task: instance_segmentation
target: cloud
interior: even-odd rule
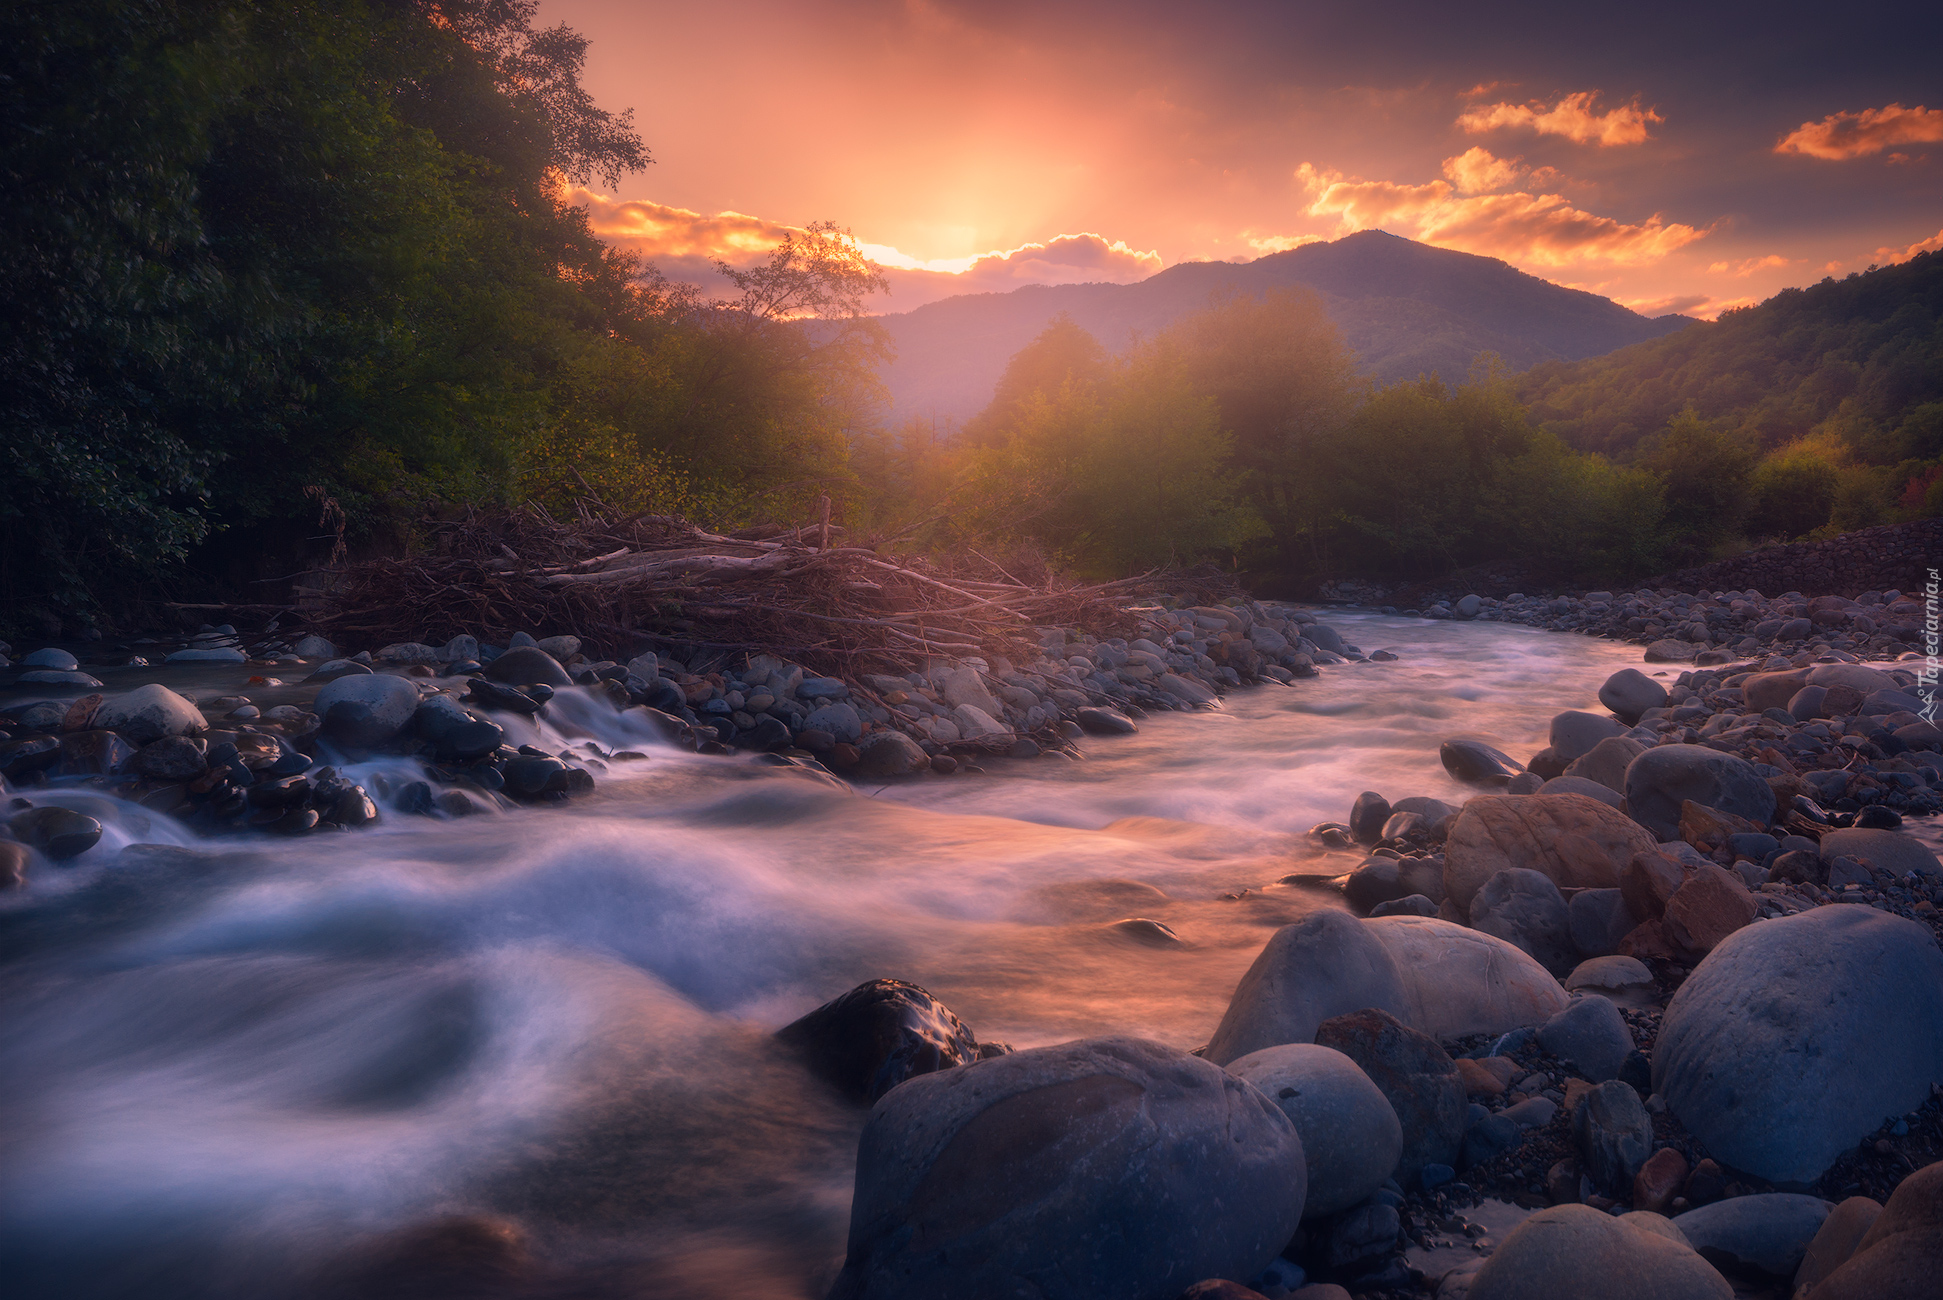
[[[1443,164],[1444,175],[1463,193],[1483,193],[1507,187],[1526,172],[1521,159],[1500,159],[1481,147],[1474,146],[1462,154],[1446,159]]]
[[[1621,304],[1642,315],[1651,317],[1674,313],[1710,320],[1727,310],[1754,305],[1758,300],[1752,297],[1721,299],[1702,293],[1677,295],[1662,298],[1622,300]]]
[[[1939,230],[1937,234],[1911,244],[1901,250],[1890,247],[1884,247],[1876,249],[1875,260],[1880,265],[1892,265],[1906,261],[1924,253],[1943,250],[1943,230]]]
[[[1538,133],[1560,135],[1581,144],[1595,143],[1603,147],[1636,144],[1649,139],[1648,125],[1665,121],[1655,110],[1641,108],[1636,100],[1603,113],[1595,112],[1593,106],[1599,91],[1569,93],[1548,108],[1541,100],[1522,105],[1502,102],[1465,111],[1456,122],[1469,133],[1478,134],[1501,128],[1529,129]]]
[[[1264,234],[1251,229],[1243,231],[1241,238],[1261,256],[1282,252],[1313,243],[1328,242],[1320,235],[1280,235]]]
[[[1738,262],[1721,261],[1710,264],[1708,270],[1712,273],[1730,273],[1738,277],[1746,277],[1762,270],[1782,268],[1794,264],[1795,259],[1789,259],[1776,254],[1758,258],[1748,259]]]
[[[1092,232],[1061,235],[1009,249],[950,259],[918,259],[890,245],[859,242],[860,251],[884,270],[891,294],[875,303],[879,310],[902,311],[955,294],[1006,291],[1026,284],[1125,283],[1145,279],[1166,265],[1158,251],[1142,251]],[[732,211],[710,215],[644,200],[618,200],[575,186],[568,200],[588,209],[590,225],[598,236],[642,255],[673,281],[720,288],[717,259],[742,267],[761,260],[798,227]]]
[[[1775,153],[1796,153],[1824,160],[1845,160],[1871,155],[1895,145],[1943,142],[1943,109],[1933,111],[1920,105],[1910,109],[1895,102],[1879,109],[1834,113],[1818,122],[1804,123],[1775,145]]]
[[[1641,223],[1626,223],[1578,209],[1561,195],[1520,192],[1465,196],[1443,179],[1416,186],[1348,178],[1303,164],[1296,174],[1315,196],[1308,210],[1311,215],[1337,217],[1339,234],[1400,224],[1415,228],[1415,237],[1427,243],[1500,258],[1513,263],[1551,268],[1591,261],[1637,266],[1657,261],[1708,233],[1688,225],[1663,222],[1658,213]]]

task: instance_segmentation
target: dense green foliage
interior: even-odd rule
[[[874,337],[857,304],[877,283],[845,237],[819,226],[754,270],[735,271],[726,303],[672,290],[591,235],[584,212],[563,203],[565,180],[614,182],[649,159],[628,118],[595,108],[578,81],[586,42],[565,28],[535,29],[534,0],[27,0],[0,13],[0,92],[10,129],[1,139],[1,301],[7,313],[0,423],[11,462],[0,480],[0,599],[75,620],[137,579],[242,579],[299,567],[318,553],[317,502],[336,502],[354,546],[401,546],[425,512],[532,497],[562,506],[589,487],[641,507],[700,510],[821,474],[871,395]],[[834,318],[816,337],[789,323],[805,313]]]

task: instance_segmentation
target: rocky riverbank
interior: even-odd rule
[[[1140,635],[1105,639],[1064,628],[1034,628],[1039,655],[1017,663],[1001,656],[938,659],[905,676],[819,677],[773,654],[728,656],[705,649],[613,659],[588,656],[578,637],[517,635],[503,648],[462,635],[439,647],[410,641],[347,654],[320,637],[244,639],[230,626],[206,629],[178,648],[131,642],[81,661],[59,646],[34,650],[13,664],[0,655],[16,699],[0,708],[0,777],[27,805],[37,784],[79,784],[121,795],[208,832],[242,829],[294,834],[364,826],[389,812],[443,816],[563,800],[588,792],[608,762],[646,760],[646,751],[607,751],[583,741],[552,749],[511,739],[515,722],[549,717],[556,691],[577,689],[605,706],[648,722],[660,739],[703,753],[755,752],[862,781],[949,774],[985,761],[1067,752],[1082,734],[1131,734],[1148,712],[1213,707],[1224,689],[1259,682],[1291,683],[1363,655],[1310,611],[1239,600],[1229,605],[1177,608],[1148,603],[1128,610]],[[30,849],[55,862],[74,858],[100,840],[100,822],[74,809],[22,807],[9,816],[8,879],[23,880]],[[90,667],[125,681],[157,666],[229,675],[233,682],[184,696],[158,680],[107,692]],[[415,760],[416,773],[376,775],[369,790],[340,771],[375,756]]]

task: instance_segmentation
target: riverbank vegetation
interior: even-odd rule
[[[563,518],[596,500],[607,516],[678,515],[715,531],[831,519],[846,534],[1007,568],[1056,566],[1096,580],[1210,559],[1264,590],[1295,594],[1326,577],[1426,578],[1485,561],[1524,560],[1560,581],[1635,578],[1749,545],[1943,512],[1943,254],[1822,284],[1603,358],[1512,375],[1483,357],[1470,374],[1379,385],[1364,377],[1316,298],[1300,290],[1224,298],[1117,353],[1063,318],[1012,359],[987,409],[959,428],[888,420],[877,371],[887,360],[879,276],[842,229],[814,225],[753,268],[726,267],[714,293],[677,285],[599,240],[565,196],[567,181],[615,183],[652,163],[629,115],[597,107],[578,82],[586,43],[569,29],[537,27],[535,0],[327,0],[293,9],[252,0],[31,0],[0,15],[0,94],[17,129],[1,142],[3,265],[6,475],[0,475],[0,600],[15,623],[83,627],[157,599],[277,601],[293,576],[343,555],[403,555],[437,546],[438,522],[532,503]]]

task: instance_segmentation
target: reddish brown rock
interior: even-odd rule
[[[1747,832],[1764,832],[1766,827],[1747,818],[1687,800],[1682,803],[1679,825],[1681,840],[1706,853],[1710,853],[1724,845],[1730,835]]]
[[[1667,936],[1688,953],[1706,954],[1730,934],[1752,922],[1756,912],[1756,903],[1743,882],[1735,873],[1709,863],[1694,869],[1689,877],[1667,902],[1665,920]]]
[[[0,891],[24,887],[31,853],[25,846],[11,840],[0,840]]]
[[[1697,1207],[1720,1199],[1724,1193],[1726,1182],[1724,1172],[1719,1164],[1710,1157],[1699,1162],[1688,1177],[1684,1195],[1691,1206]]]
[[[77,698],[69,707],[61,722],[61,731],[68,732],[88,730],[92,727],[94,718],[104,699],[102,694],[96,693]]]
[[[1742,683],[1743,700],[1749,713],[1758,714],[1771,707],[1786,708],[1789,702],[1807,683],[1808,668],[1753,674]]]
[[[1460,1058],[1454,1062],[1460,1082],[1469,1098],[1483,1098],[1501,1095],[1509,1085],[1509,1071],[1501,1072],[1488,1068],[1483,1061]]]
[[[1620,874],[1619,885],[1624,903],[1632,915],[1643,920],[1651,920],[1663,916],[1667,902],[1685,881],[1685,870],[1681,863],[1656,848],[1652,848],[1633,855]]]
[[[1854,1253],[1809,1291],[1805,1300],[1933,1300],[1943,1288],[1943,1162],[1936,1162],[1914,1172],[1901,1183],[1857,1244]]]
[[[1679,951],[1668,937],[1664,920],[1654,919],[1642,923],[1620,940],[1617,950],[1619,954],[1644,961],[1649,959],[1670,960],[1679,955]]]
[[[1482,796],[1469,802],[1452,825],[1446,844],[1445,886],[1447,895],[1466,915],[1472,898],[1491,876],[1504,869],[1521,868],[1539,871],[1563,888],[1606,888],[1618,885],[1621,870],[1636,853],[1652,849],[1655,842],[1643,827],[1604,802],[1578,793],[1542,796]]]
[[[1546,1181],[1547,1196],[1552,1204],[1579,1204],[1584,1194],[1583,1170],[1579,1161],[1572,1156],[1555,1163],[1547,1172]]]
[[[1239,1283],[1224,1279],[1209,1279],[1194,1284],[1181,1293],[1179,1300],[1266,1300],[1260,1293]]]
[[[1858,1196],[1846,1199],[1831,1212],[1810,1244],[1795,1277],[1795,1292],[1799,1294],[1810,1290],[1849,1259],[1882,1212],[1883,1206],[1871,1198]]]
[[[1670,1147],[1662,1149],[1649,1158],[1634,1179],[1633,1200],[1634,1209],[1663,1213],[1675,1197],[1679,1195],[1687,1179],[1689,1168],[1685,1157],[1676,1149]]]

